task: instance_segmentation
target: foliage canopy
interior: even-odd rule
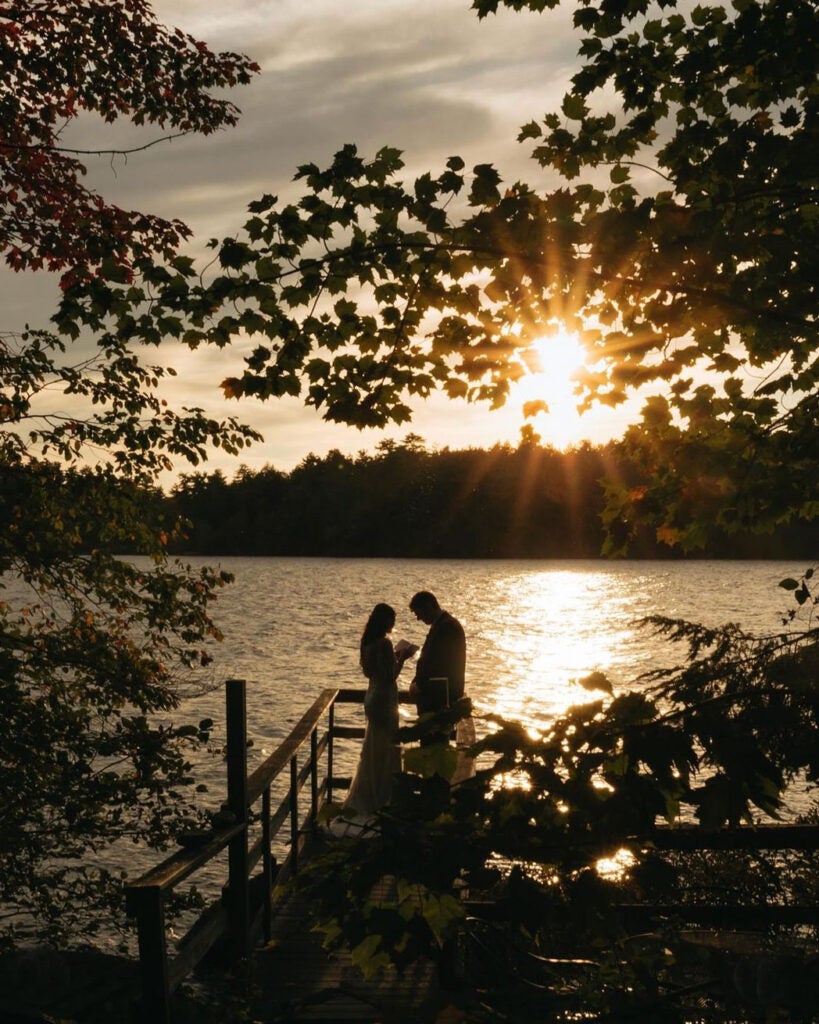
[[[79,0],[72,4],[35,0],[18,3],[8,0],[0,6],[0,61],[5,71],[0,109],[0,149],[4,158],[0,198],[0,248],[8,265],[17,270],[45,268],[63,273],[63,284],[129,267],[134,257],[159,253],[170,258],[190,232],[183,223],[118,208],[81,184],[85,169],[74,151],[60,144],[64,126],[83,112],[95,112],[108,123],[125,116],[133,123],[207,134],[236,123],[239,112],[232,102],[212,96],[210,90],[247,83],[259,67],[238,54],[216,52],[180,30],[170,30],[158,23],[147,0]]]
[[[210,607],[227,574],[168,564],[165,551],[175,528],[145,496],[172,456],[197,462],[212,443],[236,450],[256,434],[232,420],[219,424],[196,409],[174,411],[155,393],[167,368],[145,364],[127,340],[108,338],[73,351],[54,330],[0,331],[0,680],[5,728],[0,768],[0,942],[76,938],[95,930],[119,901],[120,882],[93,857],[118,841],[164,845],[197,815],[192,800],[191,754],[207,737],[209,725],[170,724],[165,718],[195,682],[193,672],[210,661],[209,646],[219,638]],[[116,207],[82,185],[83,165],[59,143],[63,125],[83,112],[206,134],[235,122],[238,110],[209,91],[249,80],[256,66],[238,54],[214,54],[201,42],[159,26],[145,0],[81,0],[69,3],[0,3],[0,157],[0,250],[13,270],[59,272],[63,289],[109,276],[126,281],[136,258],[171,257],[188,231],[183,224]],[[139,566],[113,556],[122,549],[145,553]]]

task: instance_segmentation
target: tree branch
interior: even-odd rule
[[[0,142],[0,153],[4,150],[27,151],[40,151],[44,150],[79,155],[98,155],[125,156],[146,150],[156,145],[192,134],[192,130],[186,130],[161,137],[143,145],[127,149],[81,149],[43,144],[27,145]]]

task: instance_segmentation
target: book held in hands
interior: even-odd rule
[[[419,649],[418,645],[403,639],[395,643],[394,651],[397,660],[403,662],[417,653]]]

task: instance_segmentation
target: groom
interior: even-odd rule
[[[418,659],[415,675],[409,690],[410,697],[416,702],[418,714],[438,711],[461,698],[464,694],[466,647],[464,630],[456,618],[441,608],[435,596],[427,591],[420,591],[412,597],[409,606],[415,617],[430,627]]]

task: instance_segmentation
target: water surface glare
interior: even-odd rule
[[[357,663],[359,635],[373,604],[383,600],[397,608],[395,637],[422,643],[426,628],[408,611],[409,598],[419,589],[430,589],[464,624],[468,646],[467,689],[478,709],[536,721],[545,720],[588,695],[575,681],[595,670],[607,672],[616,688],[630,686],[646,669],[681,661],[684,652],[637,626],[637,619],[655,613],[716,625],[734,621],[755,632],[775,632],[790,598],[776,584],[787,575],[799,576],[806,566],[797,562],[697,562],[505,561],[267,558],[228,558],[219,560],[221,567],[235,574],[236,582],[220,594],[214,613],[225,635],[210,672],[215,682],[231,676],[247,679],[250,732],[271,742],[283,736],[325,686],[365,686]],[[412,673],[409,665],[401,682],[407,686]],[[221,694],[217,694],[213,711],[221,712]]]

